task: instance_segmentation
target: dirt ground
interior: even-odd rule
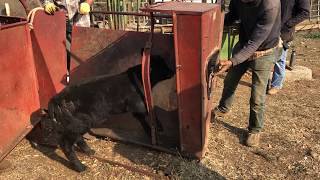
[[[249,148],[241,144],[246,130],[249,108],[250,80],[248,76],[243,78],[242,82],[237,91],[232,113],[211,126],[210,133],[209,150],[206,156],[201,162],[191,161],[175,156],[132,145],[114,142],[107,139],[98,139],[90,140],[89,144],[96,150],[99,156],[141,169],[156,173],[164,179],[288,179],[320,179],[320,173],[320,55],[320,40],[319,31],[299,32],[295,41],[295,46],[297,50],[297,64],[306,66],[312,69],[314,81],[301,81],[286,83],[282,91],[276,95],[267,97],[266,119],[262,139],[262,145],[258,148]],[[121,167],[103,163],[87,157],[81,156],[82,161],[89,167],[88,171],[81,173],[77,173],[70,169],[60,150],[53,151],[49,148],[36,148],[27,140],[23,140],[7,157],[13,164],[12,168],[0,173],[0,180],[17,179],[154,179],[154,178],[131,172]],[[222,79],[219,79],[218,86],[214,96],[217,102],[221,96]]]

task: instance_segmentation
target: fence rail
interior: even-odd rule
[[[146,6],[150,0],[95,0],[92,8],[91,19],[94,25],[103,28],[122,30],[129,30],[146,31],[150,28],[149,23],[149,19],[148,15],[144,14],[140,11],[140,8]],[[169,17],[160,17],[155,15],[157,25],[166,28],[172,24],[172,19]],[[216,3],[218,0],[180,0],[184,2],[203,3]],[[162,2],[173,1],[175,0],[151,0],[151,2]]]
[[[310,3],[310,15],[309,20],[316,20],[319,24],[320,16],[320,0],[311,0]]]

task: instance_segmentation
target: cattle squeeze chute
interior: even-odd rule
[[[182,155],[199,159],[203,157],[207,146],[212,104],[211,94],[214,89],[214,79],[211,73],[218,60],[222,37],[223,27],[223,13],[219,4],[186,3],[180,2],[168,2],[149,6],[142,9],[148,17],[150,13],[160,16],[172,17],[173,25],[173,34],[164,34],[149,32],[139,32],[77,27],[73,27],[71,54],[71,65],[70,84],[66,84],[65,16],[61,11],[52,16],[46,14],[41,10],[32,11],[29,19],[14,17],[0,16],[0,52],[1,56],[0,65],[1,74],[0,81],[0,161],[4,158],[26,134],[34,128],[36,142],[45,144],[47,139],[44,127],[41,120],[48,107],[48,102],[66,87],[81,86],[101,78],[113,77],[126,72],[132,68],[138,67],[140,75],[133,77],[130,82],[136,83],[138,91],[142,91],[144,102],[148,112],[143,122],[133,114],[129,112],[121,113],[115,113],[103,124],[90,130],[94,135],[109,137],[113,139],[137,144],[172,153],[179,151]],[[158,66],[152,67],[154,60],[161,60],[173,74],[166,76]],[[115,84],[112,88],[127,88],[128,84],[119,84],[110,81]],[[151,86],[155,76],[159,80]]]

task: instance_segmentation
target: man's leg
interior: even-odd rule
[[[236,66],[231,68],[227,74],[224,81],[224,86],[221,99],[220,100],[218,108],[222,113],[226,113],[230,110],[233,100],[235,91],[242,76],[247,70],[248,68],[248,62],[246,61]]]
[[[255,137],[252,139],[250,139],[251,133],[256,134],[260,132],[263,126],[264,120],[265,104],[266,94],[266,90],[268,82],[270,71],[273,65],[274,56],[272,53],[271,55],[265,56],[257,59],[250,62],[250,66],[252,69],[252,83],[250,103],[250,109],[249,124],[248,128],[249,132],[249,136],[247,140],[247,145],[252,146],[257,146],[259,143],[259,137]]]
[[[278,90],[282,88],[284,79],[285,78],[285,74],[286,60],[288,49],[284,50],[283,48],[279,61],[278,61],[275,63],[273,75],[271,83],[271,88],[268,93],[273,94],[277,93]],[[274,89],[276,90],[271,90]],[[273,93],[274,92],[276,93]]]

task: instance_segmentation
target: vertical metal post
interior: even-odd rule
[[[317,13],[317,23],[319,23],[320,9],[320,0],[318,0],[318,4],[317,9],[318,10]]]
[[[312,14],[313,6],[313,0],[310,0],[310,8],[309,21],[311,21]]]
[[[5,7],[6,14],[7,16],[11,16],[10,9],[10,7],[8,3],[4,3]]]
[[[139,27],[140,29],[139,25],[140,27],[140,20],[139,16],[135,17],[137,18],[137,32],[139,32]],[[140,4],[140,0],[137,0],[137,10],[135,11],[139,12],[139,10],[140,6],[139,6]]]
[[[125,31],[126,29],[126,27],[128,23],[128,16],[124,16],[124,20],[123,27]],[[128,11],[127,8],[128,10],[127,6],[128,2],[127,4],[127,0],[123,0],[123,11],[126,12]]]

